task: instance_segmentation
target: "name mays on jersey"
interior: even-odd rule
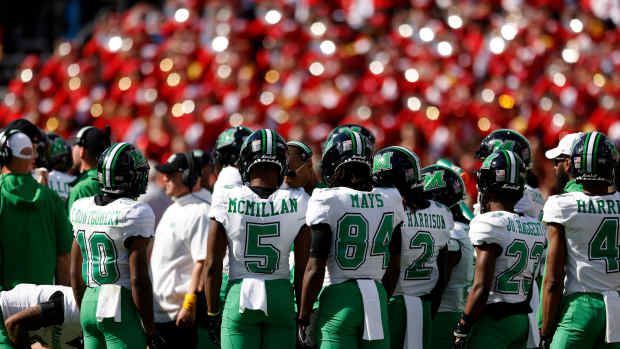
[[[267,202],[256,202],[248,200],[241,200],[237,198],[228,198],[228,213],[243,214],[248,216],[263,217],[277,216],[281,214],[294,213],[298,213],[298,205],[297,198],[289,198],[288,201],[282,198],[280,212],[276,211],[273,201]]]
[[[384,202],[382,198],[380,193],[362,193],[360,194],[350,194],[351,204],[351,208],[376,208],[374,207],[380,208],[384,207]]]
[[[581,200],[577,200],[577,205],[578,213],[597,214],[620,214],[620,200],[591,200],[585,201]]]

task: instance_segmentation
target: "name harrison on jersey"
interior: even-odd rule
[[[298,212],[298,203],[297,198],[289,198],[287,204],[287,199],[282,199],[279,212],[276,208],[273,201],[265,202],[256,202],[249,200],[243,200],[236,198],[228,198],[228,213],[241,214],[257,217],[269,217],[278,215]]]
[[[424,228],[435,229],[446,229],[446,225],[444,217],[442,215],[429,213],[413,213],[407,210],[406,214],[408,219],[408,227]]]

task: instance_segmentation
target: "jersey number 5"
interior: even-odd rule
[[[279,223],[274,223],[261,224],[253,223],[247,223],[246,230],[246,244],[245,257],[255,258],[259,258],[259,261],[245,261],[246,269],[252,273],[273,274],[279,267],[280,252],[276,247],[271,244],[262,243],[262,238],[276,237],[280,237],[279,227]]]
[[[82,266],[82,271],[83,279],[87,284],[91,279],[98,284],[111,284],[117,281],[119,277],[118,267],[116,262],[117,258],[117,252],[113,241],[103,232],[95,232],[91,234],[87,241],[85,238],[85,231],[79,230],[76,238],[80,247],[84,262]]]
[[[588,250],[589,260],[601,260],[605,261],[607,273],[615,273],[620,272],[619,260],[620,256],[618,244],[618,235],[619,219],[607,217],[601,223],[590,241]]]

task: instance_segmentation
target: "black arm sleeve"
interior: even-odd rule
[[[64,320],[64,295],[61,291],[57,291],[52,294],[47,302],[40,303],[41,311],[41,327],[46,327],[54,325],[59,325],[63,324]],[[32,328],[28,330],[36,330]]]
[[[311,227],[312,231],[312,235],[310,251],[310,257],[322,259],[327,259],[330,251],[331,243],[331,237],[332,233],[331,229],[329,225],[324,223],[313,225]]]
[[[397,255],[401,255],[402,237],[401,231],[402,223],[397,226],[394,229],[390,243],[389,249],[391,254]]]

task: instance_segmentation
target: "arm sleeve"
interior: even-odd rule
[[[308,204],[306,216],[306,225],[311,226],[323,223],[325,224],[329,224],[329,198],[327,194],[324,190],[316,189],[309,201]]]
[[[206,259],[206,253],[207,237],[209,226],[208,209],[205,204],[203,209],[196,211],[197,217],[192,223],[189,228],[189,237],[188,235],[189,248],[193,261],[195,262]]]
[[[228,220],[227,210],[228,204],[228,193],[229,189],[225,188],[221,188],[214,191],[212,198],[212,204],[209,213],[209,217],[212,218],[223,225],[223,226],[227,226]]]
[[[566,196],[560,195],[556,195],[558,196],[553,196],[548,199],[543,209],[543,219],[542,219],[544,223],[556,223],[564,225],[568,221],[572,218],[573,214],[578,210],[571,204],[577,201],[573,199],[566,201]]]
[[[401,228],[403,223],[398,223],[395,228],[393,232],[391,241],[389,246],[390,254],[399,255],[401,255],[402,239],[402,232]]]
[[[310,256],[314,258],[325,259],[329,256],[330,249],[331,245],[331,236],[332,232],[330,226],[326,224],[322,223],[320,224],[312,225],[312,232],[310,252]]]
[[[55,211],[53,216],[55,220],[55,228],[54,226],[56,237],[56,255],[62,255],[68,253],[71,251],[73,240],[73,232],[71,223],[63,202],[61,198],[54,192],[53,193],[50,189],[51,195],[52,206]]]
[[[471,221],[469,235],[472,245],[474,246],[486,244],[498,244],[501,248],[504,238],[505,224],[501,224],[501,217],[497,216],[493,213],[491,213],[478,215]]]

